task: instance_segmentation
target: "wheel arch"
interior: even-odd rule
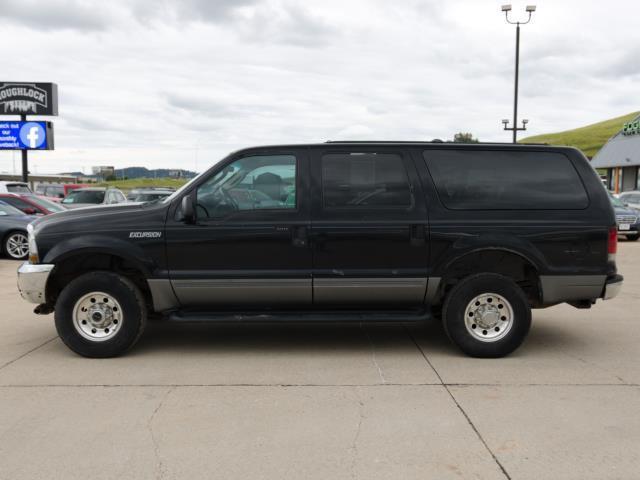
[[[69,282],[83,274],[95,271],[109,271],[123,276],[132,281],[142,292],[148,305],[152,305],[152,297],[147,280],[150,273],[148,265],[129,254],[107,248],[100,249],[90,247],[66,252],[52,259],[48,255],[46,263],[51,263],[55,265],[48,279],[46,287],[46,294],[47,302],[53,304],[62,290]]]
[[[537,306],[542,304],[542,291],[540,282],[541,269],[538,263],[529,256],[520,251],[505,247],[490,246],[492,247],[479,247],[465,252],[448,260],[440,270],[442,274],[440,278],[437,297],[442,300],[451,288],[464,278],[475,273],[494,273],[503,275],[512,279],[521,287],[527,296],[531,305]]]

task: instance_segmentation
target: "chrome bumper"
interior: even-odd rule
[[[621,275],[617,275],[607,280],[605,284],[603,296],[602,298],[605,300],[611,299],[617,296],[622,288],[623,282],[623,278]]]
[[[37,304],[46,303],[45,293],[47,280],[55,265],[50,264],[32,264],[25,262],[18,268],[18,288],[23,299],[29,302]]]

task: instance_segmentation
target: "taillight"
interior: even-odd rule
[[[617,227],[612,227],[609,229],[608,240],[608,253],[611,257],[611,255],[615,255],[617,252]]]

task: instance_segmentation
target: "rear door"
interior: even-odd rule
[[[314,305],[367,306],[373,305],[409,306],[423,303],[427,284],[428,238],[428,222],[424,200],[414,166],[408,154],[400,148],[380,148],[329,145],[314,150],[312,162],[313,196],[312,227]]]

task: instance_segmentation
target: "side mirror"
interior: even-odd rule
[[[39,213],[35,210],[37,209],[31,208],[26,208],[24,211],[25,214],[30,215],[36,215],[34,214]]]
[[[195,218],[194,201],[193,194],[189,194],[182,198],[181,208],[182,212],[182,219],[187,223],[195,223]]]

